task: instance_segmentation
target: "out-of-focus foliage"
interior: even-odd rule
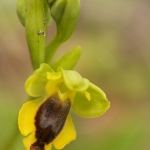
[[[150,144],[149,145],[150,132],[149,128],[150,124],[149,117],[150,119],[150,104],[149,100],[150,96],[149,92],[150,84],[150,46],[149,42],[150,36],[150,2],[147,0],[120,0],[113,0],[109,1],[103,0],[81,0],[81,11],[78,23],[74,33],[68,42],[59,48],[63,51],[71,49],[77,45],[81,45],[83,52],[82,56],[75,69],[83,76],[87,78],[92,82],[99,86],[103,89],[111,103],[111,107],[107,113],[101,117],[96,119],[84,119],[74,115],[73,119],[76,124],[78,134],[77,139],[66,147],[65,150],[84,150],[82,149],[91,150],[149,150]],[[17,127],[17,119],[18,111],[22,103],[26,101],[26,96],[24,88],[24,83],[27,78],[32,72],[27,47],[24,30],[17,17],[16,10],[16,2],[8,0],[6,1],[2,0],[0,7],[0,60],[0,143],[0,150],[10,150],[3,146],[7,146],[12,150],[18,150],[23,149],[21,135],[17,136],[16,141],[14,137],[15,135],[15,130]],[[48,30],[49,40],[55,33],[54,22]],[[56,56],[57,58],[62,55],[60,51]],[[14,139],[11,144],[9,139]]]

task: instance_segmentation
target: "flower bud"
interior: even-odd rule
[[[29,2],[31,0],[18,0],[17,5],[17,14],[19,19],[23,26],[25,26],[25,21],[28,8]],[[51,22],[52,19],[50,13],[50,9],[49,11],[47,3],[48,2],[44,1],[44,5],[45,13],[46,14],[45,17],[45,22],[46,26],[49,26]]]
[[[61,44],[67,40],[69,39],[72,34],[74,30],[79,16],[80,8],[80,1],[78,0],[50,0],[48,1],[51,12],[51,15],[55,22],[57,27],[57,32],[54,38],[48,46],[46,50],[46,61],[49,62],[52,58],[55,52],[60,45]]]
[[[23,26],[25,26],[25,20],[28,7],[29,0],[18,0],[17,5],[17,14],[19,19]]]

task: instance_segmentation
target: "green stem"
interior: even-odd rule
[[[40,64],[44,62],[45,53],[44,52],[46,44],[46,24],[44,23],[45,19],[45,13],[44,4],[44,0],[30,0],[28,7],[28,11],[27,11],[25,23],[26,37],[30,53],[32,64],[34,69],[35,69],[39,68]]]
[[[50,63],[59,46],[61,45],[61,44],[60,40],[59,42],[56,35],[49,44],[46,49],[46,54],[45,59],[46,63]]]

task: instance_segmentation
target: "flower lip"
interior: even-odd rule
[[[35,120],[36,132],[35,136],[37,140],[36,142],[32,144],[30,148],[34,150],[34,149],[39,148],[39,150],[44,150],[44,145],[47,144],[51,143],[57,136],[61,131],[64,126],[65,122],[69,112],[71,105],[70,100],[62,101],[60,101],[58,96],[56,95],[54,95],[49,98],[42,104],[37,112],[36,117],[35,115]]]

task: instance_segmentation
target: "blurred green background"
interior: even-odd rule
[[[77,130],[77,139],[65,147],[64,150],[150,150],[150,96],[149,92],[150,86],[150,0],[81,0],[81,11],[79,20],[74,33],[70,39],[63,45],[60,48],[56,55],[57,58],[65,52],[79,45],[83,48],[83,53],[79,62],[75,68],[82,76],[87,78],[92,82],[97,85],[106,93],[107,97],[111,103],[110,109],[101,117],[94,119],[84,119],[72,112],[73,119]],[[22,141],[22,136],[18,134],[17,123],[17,118],[18,112],[21,106],[26,100],[27,96],[24,89],[24,83],[27,78],[32,72],[28,49],[25,37],[25,32],[17,17],[16,10],[16,5],[17,1],[5,0],[1,0],[0,9],[0,150],[23,150]],[[48,41],[51,39],[55,32],[55,25],[53,22],[52,25],[48,30]]]

